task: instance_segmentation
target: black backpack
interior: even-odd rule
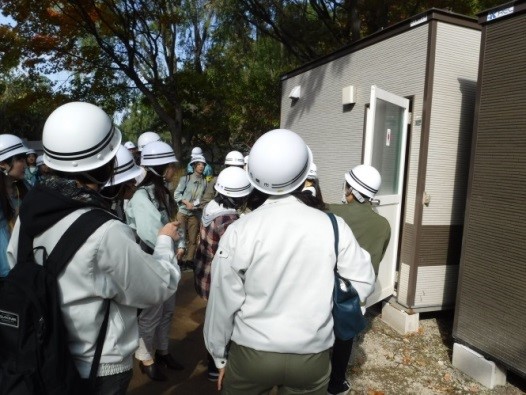
[[[16,264],[6,278],[0,279],[0,394],[16,395],[21,394],[44,394],[48,395],[78,394],[87,391],[86,385],[82,386],[80,377],[68,348],[67,333],[63,320],[59,298],[57,276],[63,271],[73,256],[95,230],[108,220],[117,218],[100,209],[93,209],[81,215],[67,230],[47,258],[44,247],[35,247],[44,254],[44,266],[35,262],[32,246],[33,240],[28,244],[25,237],[25,253],[19,248]],[[95,355],[90,374],[91,385],[96,377],[107,327],[109,312],[109,300],[105,300],[105,318],[98,336]],[[21,225],[19,244],[24,238]]]

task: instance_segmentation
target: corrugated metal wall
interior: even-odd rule
[[[369,101],[371,84],[401,96],[415,96],[414,113],[421,115],[428,33],[428,25],[424,25],[377,43],[294,77],[284,80],[282,86],[281,127],[288,128],[300,134],[313,150],[324,198],[329,203],[340,202],[342,194],[343,174],[361,162],[364,127],[364,118],[365,106]],[[413,140],[408,142],[411,148],[407,197],[407,214],[406,221],[412,222],[413,218],[418,158],[420,126],[413,126]],[[350,109],[344,108],[341,103],[342,88],[352,84],[356,90],[356,104]],[[301,85],[301,97],[293,106],[288,96],[295,85]]]
[[[526,13],[521,14],[486,24],[486,37],[483,43],[483,56],[476,136],[465,227],[454,331],[453,336],[526,376],[526,217],[525,213],[526,187]]]
[[[430,205],[424,207],[422,225],[457,225],[463,223],[470,154],[480,46],[480,31],[444,23],[439,23],[437,27],[435,65],[428,153],[425,188],[431,199]]]

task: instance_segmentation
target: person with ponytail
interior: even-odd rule
[[[239,210],[243,208],[246,203],[248,195],[252,192],[253,188],[244,169],[237,167],[227,167],[218,176],[214,188],[217,193],[213,200],[205,206],[201,222],[200,233],[200,242],[196,253],[194,277],[196,291],[203,299],[207,300],[210,292],[211,264],[218,247],[220,239],[229,226],[239,218]],[[208,380],[217,381],[219,374],[212,357],[208,352]]]
[[[125,209],[136,189],[136,178],[142,174],[142,168],[135,163],[133,155],[125,145],[121,145],[118,150],[116,156],[116,162],[113,176],[103,188],[100,194],[105,198],[111,201],[111,208],[120,219],[126,221],[125,213]]]
[[[28,192],[22,203],[7,250],[8,264],[16,269],[27,259],[26,252],[31,247],[35,264],[45,265],[44,251],[50,253],[56,248],[57,242],[84,213],[97,211],[109,219],[92,232],[69,260],[57,279],[60,308],[63,318],[68,347],[81,380],[82,393],[106,395],[125,395],[133,373],[133,355],[139,344],[137,310],[157,306],[173,296],[180,280],[180,272],[173,247],[179,239],[177,223],[171,222],[157,230],[153,244],[154,254],[147,254],[137,244],[133,230],[110,212],[108,202],[99,192],[114,175],[115,158],[122,139],[121,132],[102,108],[87,102],[69,102],[55,109],[46,120],[42,133],[43,161],[54,173],[42,180]],[[12,175],[16,167],[0,155],[3,173]],[[99,334],[105,321],[107,328],[101,349],[97,347]],[[5,147],[0,145],[0,152],[5,153]],[[25,270],[23,266],[17,272]]]
[[[136,190],[125,209],[127,223],[135,230],[140,244],[145,251],[153,253],[154,242],[159,229],[172,220],[176,214],[176,206],[175,202],[166,186],[166,182],[173,177],[175,170],[175,165],[178,161],[171,147],[162,141],[155,141],[147,144],[141,149],[141,165],[146,171],[144,178],[137,186]],[[165,381],[167,377],[158,366],[162,365],[173,370],[181,370],[185,368],[173,358],[168,349],[169,343],[169,333],[175,306],[175,294],[161,304],[142,310],[138,316],[140,343],[134,357],[139,360],[140,371],[152,380]],[[184,231],[180,228],[180,238],[177,247],[177,260],[181,258],[185,251]]]

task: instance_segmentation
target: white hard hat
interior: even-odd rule
[[[33,149],[28,149],[26,153],[26,155],[32,155],[30,154],[36,155],[36,151]]]
[[[130,151],[124,146],[120,146],[117,152],[116,159],[116,163],[114,171],[114,177],[105,185],[108,186],[117,185],[136,178],[141,175],[142,171],[140,167],[136,164]]]
[[[241,152],[237,151],[231,151],[226,156],[224,164],[228,166],[243,166],[244,164],[244,157]]]
[[[206,166],[206,160],[204,156],[200,155],[194,155],[196,156],[192,156],[191,159],[190,164],[192,164],[196,162],[200,162],[205,164]]]
[[[308,174],[307,179],[312,180],[317,179],[317,168],[316,164],[312,163],[311,164]]]
[[[139,185],[145,178],[147,174],[147,172],[143,167],[139,167],[141,172],[140,173],[135,179],[135,185]]]
[[[39,155],[38,157],[37,155],[36,161],[36,165],[37,167],[43,165],[44,163],[43,159],[43,155]]]
[[[131,141],[127,141],[124,145],[125,148],[128,149],[128,150],[137,148],[135,144]]]
[[[9,134],[0,134],[0,161],[4,161],[16,155],[25,154],[28,150],[23,141],[17,136]]]
[[[244,158],[244,164],[246,165],[248,162],[249,157],[247,154]]]
[[[72,173],[87,171],[99,168],[114,158],[121,142],[121,133],[106,113],[100,108],[92,104],[83,102],[70,102],[55,109],[47,119],[44,126],[42,139],[44,152],[44,163],[52,169],[65,172]]]
[[[242,197],[246,196],[252,192],[253,188],[248,178],[246,171],[238,167],[228,167],[220,172],[214,187],[217,192],[223,195],[231,197]]]
[[[191,152],[191,157],[198,156],[200,155],[201,157],[203,154],[203,152],[201,148],[199,147],[194,147]]]
[[[312,160],[312,154],[301,137],[292,131],[285,129],[275,129],[264,134],[256,141],[250,152],[247,168],[249,179],[254,187],[265,193],[272,195],[283,195],[293,191],[303,184],[307,176]]]
[[[141,152],[141,166],[155,166],[167,164],[172,163],[177,163],[178,161],[171,146],[168,144],[161,141],[154,141],[144,146],[143,150]]]
[[[375,168],[369,165],[358,165],[349,172],[345,174],[345,179],[352,189],[358,192],[364,197],[373,198],[378,191],[381,185],[381,175]]]
[[[144,146],[152,142],[158,141],[162,141],[160,137],[157,133],[153,132],[144,132],[139,136],[138,141],[138,150],[141,151],[143,150]]]

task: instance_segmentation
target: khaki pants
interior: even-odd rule
[[[224,386],[222,395],[245,395],[268,394],[273,387],[277,386],[279,395],[303,394],[316,395],[326,395],[330,373],[330,354],[328,350],[315,354],[290,354],[259,351],[238,345],[232,342],[230,347],[228,361],[226,366]]]
[[[186,248],[186,252],[183,261],[193,261],[194,259],[197,247],[199,233],[200,227],[200,217],[195,215],[186,215],[180,212],[178,212],[176,217],[181,226],[185,228]]]

